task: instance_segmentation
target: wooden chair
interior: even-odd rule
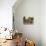
[[[25,42],[25,46],[35,46],[35,43],[31,40],[26,40]]]
[[[21,46],[22,42],[22,33],[15,33],[14,40],[15,38],[16,46]]]

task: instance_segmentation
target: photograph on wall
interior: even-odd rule
[[[34,22],[34,18],[29,16],[30,17],[25,17],[24,15],[23,19],[23,23],[26,24],[33,24]]]

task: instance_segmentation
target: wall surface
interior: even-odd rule
[[[0,27],[6,27],[10,29],[12,28],[12,7],[16,1],[17,0],[0,0]]]
[[[16,5],[14,5],[14,10],[13,8],[15,22],[13,23],[15,23],[15,27],[18,31],[23,33],[24,38],[26,38],[34,40],[36,44],[36,46],[41,46],[41,0],[23,0],[16,8]],[[25,25],[23,23],[23,17],[26,16],[30,16],[34,18],[34,23],[33,24],[29,24]]]
[[[42,42],[42,46],[46,46],[46,0],[42,0],[41,3],[41,16],[42,14],[41,19],[41,36],[42,40],[41,38]]]

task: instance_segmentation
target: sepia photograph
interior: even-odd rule
[[[33,24],[34,20],[34,19],[35,18],[31,17],[26,18],[24,15],[23,19],[23,23],[26,24]]]

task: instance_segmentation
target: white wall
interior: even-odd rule
[[[46,46],[46,0],[42,0],[41,3],[41,16],[42,14],[41,19],[41,36],[42,40],[41,38],[42,42],[42,46]]]
[[[16,5],[14,5],[14,9],[12,9],[16,11],[14,11],[15,21],[15,27],[18,31],[23,33],[25,38],[28,37],[26,38],[31,39],[35,41],[36,45],[37,46],[41,46],[41,0],[23,0],[23,2],[19,5],[18,5],[16,9]],[[30,16],[34,17],[34,24],[30,25],[32,24],[28,25],[29,24],[25,25],[23,23],[23,17],[26,16]]]
[[[12,8],[13,4],[17,1],[15,0],[0,0],[0,27],[6,27],[10,29],[12,28]]]

